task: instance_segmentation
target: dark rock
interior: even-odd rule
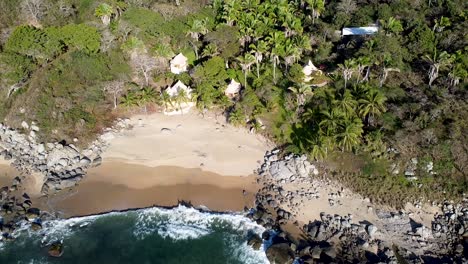
[[[36,208],[29,208],[26,213],[26,217],[29,219],[34,219],[39,217],[40,213],[40,209]]]
[[[262,239],[265,240],[269,240],[271,235],[270,236],[270,232],[267,230],[268,231],[264,231],[262,234]]]
[[[31,229],[34,231],[40,231],[38,230],[42,229],[42,225],[41,224],[37,222],[33,222],[31,225]]]
[[[63,253],[63,244],[60,242],[55,242],[49,247],[48,252],[49,256],[56,257],[61,257]]]
[[[247,244],[253,248],[255,250],[260,250],[261,247],[263,243],[262,239],[257,235],[255,234],[249,239]]]
[[[270,247],[266,250],[266,254],[268,259],[270,263],[283,264],[289,264],[293,263],[294,259],[294,254],[287,243],[281,243],[279,244],[275,244]]]

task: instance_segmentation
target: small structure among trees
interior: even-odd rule
[[[241,88],[241,84],[233,79],[232,78],[230,83],[225,90],[225,95],[229,98],[231,99],[238,95]]]
[[[170,65],[171,72],[175,74],[179,74],[187,71],[188,65],[188,59],[181,53],[180,53],[177,55],[171,60]]]
[[[372,35],[377,33],[379,29],[379,27],[377,26],[368,26],[366,27],[346,27],[342,29],[342,36],[353,36],[368,35]]]
[[[165,105],[165,109],[164,114],[169,115],[174,115],[187,113],[195,104],[191,99],[192,93],[192,89],[180,81],[179,81],[172,86],[167,88],[163,93],[162,97]]]
[[[312,75],[317,72],[321,74],[321,71],[313,64],[311,60],[309,60],[307,66],[306,64],[303,68],[304,78],[304,82],[308,82],[312,80]]]

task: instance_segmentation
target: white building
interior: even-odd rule
[[[170,97],[174,97],[178,95],[181,90],[184,90],[187,97],[188,98],[190,98],[192,89],[184,84],[180,81],[177,82],[177,83],[172,86],[167,88],[166,91],[169,95]]]
[[[377,33],[379,28],[378,26],[369,26],[367,27],[355,27],[343,28],[342,31],[342,36],[347,36],[366,35],[372,35]]]
[[[230,98],[232,98],[236,96],[239,92],[241,88],[241,84],[237,82],[233,79],[232,78],[230,83],[225,90],[225,95]]]
[[[316,73],[314,72],[318,72],[321,74],[322,72],[313,64],[311,60],[309,60],[308,64],[303,67],[304,79],[305,82],[308,82],[312,80],[312,74]]]
[[[177,83],[172,86],[167,88],[166,91],[171,98],[177,96],[182,90],[185,91],[186,96],[188,101],[184,102],[174,102],[169,105],[167,105],[167,108],[162,112],[166,115],[179,115],[188,113],[193,106],[195,106],[195,103],[191,101],[191,97],[192,89],[184,84],[180,81],[177,82]]]
[[[181,53],[180,53],[174,57],[170,62],[170,64],[171,72],[175,74],[179,74],[187,71],[188,63],[188,59]]]

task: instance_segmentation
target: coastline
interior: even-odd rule
[[[105,212],[143,208],[155,206],[162,207],[174,207],[183,201],[196,207],[207,208],[211,211],[218,212],[226,212],[241,211],[246,207],[251,208],[254,204],[255,194],[258,188],[254,175],[248,176],[232,176],[228,177],[195,169],[167,166],[153,168],[140,165],[111,162],[104,162],[101,166],[91,169],[85,179],[77,186],[72,189],[64,190],[48,197],[39,198],[37,202],[42,209],[58,212],[64,217],[71,217],[97,214]]]

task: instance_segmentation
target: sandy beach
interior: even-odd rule
[[[170,166],[154,167],[116,162],[107,162],[100,166],[90,170],[87,177],[76,187],[70,190],[65,190],[47,198],[42,198],[38,201],[44,209],[59,212],[65,217],[86,215],[112,211],[147,207],[156,205],[161,206],[175,206],[181,201],[190,202],[193,206],[204,207],[217,211],[242,211],[245,206],[253,207],[254,195],[258,187],[253,175],[245,177],[228,177],[208,172],[204,172],[199,169],[189,169]]]
[[[178,116],[166,116],[161,114],[139,115],[131,118],[130,123],[133,128],[108,139],[109,146],[104,153],[102,165],[89,170],[85,179],[75,188],[62,191],[48,198],[42,198],[38,201],[43,209],[60,212],[66,217],[99,213],[108,211],[147,207],[155,205],[164,206],[175,206],[181,201],[189,202],[195,206],[205,207],[217,211],[240,211],[246,207],[253,207],[254,195],[258,189],[254,173],[263,159],[264,154],[270,147],[267,141],[259,136],[229,125],[220,116],[217,120],[213,115],[200,116],[196,112]]]
[[[272,146],[264,138],[255,134],[251,134],[244,128],[237,128],[227,124],[222,116],[216,118],[212,115],[206,115],[202,117],[199,113],[191,112],[187,114],[176,116],[167,116],[159,113],[148,115],[138,115],[131,118],[130,122],[134,128],[110,140],[110,146],[105,152],[103,156],[104,161],[119,161],[127,163],[144,165],[149,167],[168,166],[177,166],[187,168],[199,168],[204,171],[213,172],[225,176],[242,176],[251,175],[258,167],[265,153]]]

